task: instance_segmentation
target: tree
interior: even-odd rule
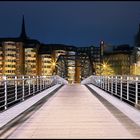
[[[102,64],[98,64],[96,67],[96,75],[102,75],[106,76],[115,75],[114,69],[113,69],[111,65],[104,62]]]

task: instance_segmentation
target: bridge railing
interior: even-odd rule
[[[91,76],[85,79],[80,83],[85,84],[92,84],[96,86],[117,97],[123,101],[124,101],[139,108],[140,106],[140,76],[123,76],[117,75],[119,76]]]
[[[24,75],[26,76],[1,76],[0,79],[0,111],[4,110],[13,105],[21,101],[23,101],[29,97],[34,95],[56,84],[67,84],[67,81],[60,77],[56,75],[57,76],[28,76]]]
[[[54,80],[56,84],[68,84],[68,81],[61,77],[57,75],[55,75],[54,77],[53,75],[53,80]]]

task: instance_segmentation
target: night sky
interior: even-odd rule
[[[83,1],[64,1],[57,1],[59,2],[53,1],[32,1],[28,2],[24,1],[18,2],[11,1],[4,2],[4,1],[0,3],[0,37],[18,37],[20,34],[22,18],[23,13],[25,17],[26,29],[27,35],[32,39],[36,39],[43,43],[49,44],[52,43],[57,43],[70,45],[74,45],[78,47],[86,47],[91,45],[98,46],[100,41],[103,40],[108,44],[114,45],[127,44],[134,45],[134,36],[137,32],[139,27],[140,19],[140,2],[138,1],[106,1],[87,1],[89,2]]]

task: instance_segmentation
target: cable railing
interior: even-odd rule
[[[54,76],[24,76],[20,75],[22,76],[0,76],[0,111],[6,110],[7,108],[20,102],[21,101],[23,101],[32,96],[48,88],[57,84],[67,84],[68,82],[64,79],[56,75]]]
[[[123,76],[117,75],[119,76],[91,76],[85,79],[80,83],[85,84],[92,84],[102,89],[116,97],[123,101],[124,101],[130,104],[131,105],[135,106],[136,108],[140,108],[140,76]]]

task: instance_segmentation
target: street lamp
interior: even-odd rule
[[[108,65],[108,62],[103,62],[102,65],[102,75],[113,75],[114,73],[114,71],[109,63]]]
[[[106,64],[103,64],[103,67],[106,68]]]
[[[52,62],[52,65],[53,67],[57,65],[56,64],[55,62]]]
[[[52,75],[54,75],[56,71],[56,65],[57,65],[55,61],[53,61],[51,62],[52,68]]]

